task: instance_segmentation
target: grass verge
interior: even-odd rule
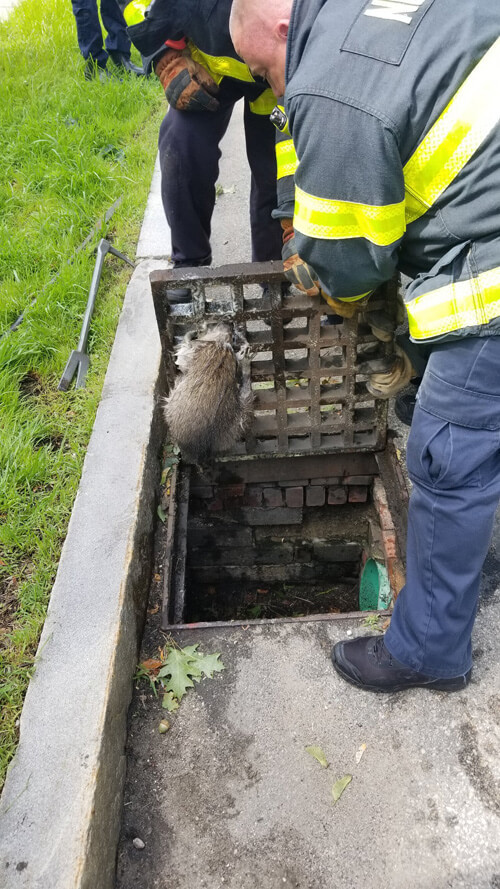
[[[24,0],[0,26],[0,92],[2,103],[2,126],[0,130],[0,336],[30,304],[20,328],[0,339],[0,673],[0,788],[17,741],[17,725],[38,642],[100,394],[125,288],[131,272],[118,258],[106,256],[89,338],[91,365],[85,389],[57,392],[57,385],[70,351],[76,347],[95,261],[95,246],[105,234],[119,250],[133,258],[151,180],[159,126],[164,110],[164,96],[157,80],[127,77],[85,82],[71,5],[63,0]],[[119,196],[123,200],[108,224],[100,227],[84,251],[74,253]]]

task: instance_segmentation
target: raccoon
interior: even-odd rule
[[[233,330],[232,325],[221,323],[211,328],[206,328],[198,335],[189,332],[177,349],[176,363],[180,373],[170,394],[164,401],[164,412],[172,441],[179,446],[183,458],[188,462],[202,466],[210,463],[216,455],[228,451],[248,428],[250,422],[252,398],[249,373],[250,351],[247,341]]]

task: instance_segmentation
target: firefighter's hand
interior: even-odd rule
[[[375,398],[386,399],[396,395],[401,389],[405,388],[416,373],[407,354],[396,345],[393,354],[382,357],[372,357],[357,364],[356,370],[360,374],[367,375],[366,388]]]
[[[320,289],[320,292],[322,296],[326,301],[330,307],[334,309],[335,314],[348,319],[352,318],[362,311],[364,305],[364,301],[351,301],[353,302],[338,300],[330,296]]]
[[[365,304],[361,320],[368,324],[376,338],[383,342],[392,342],[396,329],[403,321],[405,316],[404,304],[398,290],[395,291],[389,287],[383,285],[373,293]]]
[[[303,260],[298,255],[296,250],[293,223],[291,219],[282,219],[281,224],[283,231],[283,239],[282,256],[284,272],[287,279],[290,283],[309,296],[313,296],[318,295],[320,291],[317,276],[313,269]]]
[[[219,103],[215,96],[218,91],[218,86],[208,72],[199,64],[192,59],[188,49],[182,50],[168,49],[155,64],[155,71],[165,91],[166,97],[170,105],[174,108],[181,111],[217,111]]]

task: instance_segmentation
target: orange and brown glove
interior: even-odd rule
[[[293,220],[289,218],[284,218],[280,220],[283,231],[283,239],[282,256],[284,272],[288,281],[300,290],[310,296],[314,296],[320,293],[319,283],[315,272],[307,263],[298,256],[295,245],[295,237],[293,225]]]
[[[296,250],[293,223],[292,218],[281,218],[281,225],[283,232],[283,240],[282,257],[285,276],[294,286],[309,296],[314,296],[320,294],[339,316],[346,318],[351,318],[359,312],[364,304],[364,300],[357,302],[346,302],[333,298],[321,289],[317,274],[311,266],[301,259]]]
[[[168,49],[155,64],[155,72],[163,86],[167,100],[172,107],[181,111],[216,111],[220,105],[215,97],[218,91],[218,86],[208,72],[198,63],[193,60],[188,49],[179,50],[175,49]]]

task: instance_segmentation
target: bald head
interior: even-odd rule
[[[232,41],[237,53],[246,63],[253,74],[263,77],[268,81],[276,96],[283,96],[285,87],[285,71],[287,36],[293,0],[233,0],[230,21],[230,30]]]

